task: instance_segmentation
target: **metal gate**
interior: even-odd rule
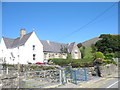
[[[70,68],[69,70],[65,70],[66,82],[67,84],[69,82],[77,84],[82,81],[88,81],[87,69],[86,68],[74,69]]]

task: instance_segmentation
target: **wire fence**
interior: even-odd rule
[[[41,70],[43,71],[38,71],[26,72],[25,75],[25,81],[24,79],[25,83],[25,87],[45,87],[50,86],[56,84],[60,84],[61,82],[61,70],[56,70],[58,69],[54,70],[43,70],[45,71]]]

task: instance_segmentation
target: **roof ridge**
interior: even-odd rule
[[[15,39],[10,38],[2,36],[2,38],[10,39],[15,40]]]
[[[12,46],[10,47],[13,47],[13,45],[15,41],[15,40],[19,39],[20,42],[22,39],[23,38],[25,38],[23,37],[30,34],[29,38],[33,32],[32,30],[32,32],[25,34],[20,40],[20,37],[16,38],[13,42]],[[26,44],[27,39],[25,42]]]
[[[60,44],[64,44],[66,45],[68,44],[56,42],[47,40],[40,40],[43,41],[47,41]]]
[[[3,37],[4,41],[6,41],[6,45],[8,45],[6,47],[10,48],[14,48],[21,45],[25,44],[26,42],[29,38],[33,32],[32,30],[32,32],[25,34],[20,40],[20,37],[18,37],[14,39]]]
[[[26,34],[23,36],[24,37],[26,35],[30,34],[31,33],[32,35],[33,32],[34,31],[30,32]],[[20,36],[16,38],[16,39],[20,38]]]

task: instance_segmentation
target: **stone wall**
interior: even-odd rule
[[[101,66],[101,72],[102,76],[106,76],[116,74],[114,73],[118,73],[118,66],[117,66],[113,64],[109,64],[105,66]]]

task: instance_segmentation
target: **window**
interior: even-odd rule
[[[62,54],[65,55],[65,53]]]
[[[77,54],[77,52],[74,53]]]
[[[54,54],[51,55],[54,56]]]
[[[33,45],[33,50],[35,50],[35,45]]]
[[[51,54],[49,54],[49,57],[51,57]]]
[[[35,58],[36,54],[33,54],[33,60],[35,60]]]

